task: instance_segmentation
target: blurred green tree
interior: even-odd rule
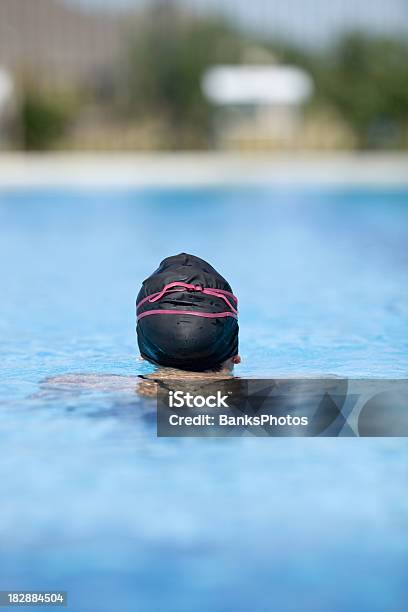
[[[128,116],[139,117],[161,117],[168,127],[167,146],[175,149],[208,147],[210,143],[212,109],[201,91],[201,78],[206,68],[216,63],[235,63],[240,61],[245,42],[245,36],[239,34],[230,26],[217,18],[193,16],[177,8],[171,3],[164,2],[154,5],[138,22],[130,37],[124,74],[125,82],[120,86],[125,95],[121,100]]]
[[[58,141],[65,133],[71,118],[71,113],[66,103],[54,95],[48,94],[43,91],[37,91],[33,88],[30,87],[23,89],[22,95],[20,120],[23,145],[26,150],[35,150],[42,151],[52,149]]]
[[[364,35],[360,33],[350,33],[342,38],[327,54],[321,53],[310,66],[316,85],[316,101],[334,107],[351,126],[356,135],[360,148],[394,147],[403,146],[404,131],[408,129],[408,45],[402,40]]]

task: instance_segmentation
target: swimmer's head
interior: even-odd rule
[[[193,255],[183,253],[164,259],[157,270],[144,281],[137,298],[137,336],[140,352],[142,357],[158,365],[192,371],[214,370],[240,362],[238,354],[238,330],[237,301],[228,282],[211,266],[205,261]]]

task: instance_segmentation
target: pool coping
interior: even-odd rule
[[[220,153],[195,152],[180,153],[63,153],[40,154],[0,153],[0,188],[83,187],[93,188],[98,187],[179,187],[245,185],[309,185],[385,187],[408,187],[408,154],[392,153],[291,153],[286,154]]]

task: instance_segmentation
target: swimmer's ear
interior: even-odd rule
[[[232,363],[236,365],[241,363],[241,357],[239,355],[235,355],[237,356],[232,357]]]

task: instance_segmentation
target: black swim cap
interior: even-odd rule
[[[193,255],[182,253],[163,260],[157,270],[144,281],[137,298],[137,338],[141,355],[150,361],[163,366],[195,371],[214,369],[228,359],[238,354],[238,336],[237,301],[228,282],[207,262]]]

